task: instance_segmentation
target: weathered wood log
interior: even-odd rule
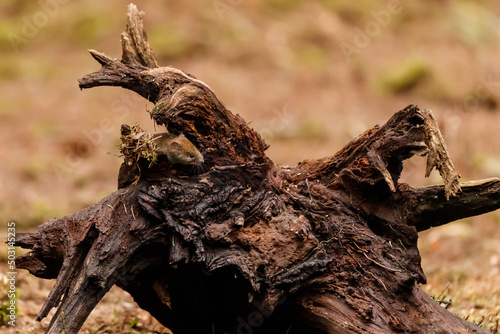
[[[177,69],[158,66],[142,28],[141,14],[130,4],[127,32],[122,35],[123,56],[121,61],[90,51],[103,68],[79,80],[81,88],[109,85],[131,89],[156,104],[150,114],[158,125],[164,125],[170,133],[183,133],[203,153],[205,160],[202,172],[193,174],[187,166],[172,166],[158,170],[138,158],[137,162],[143,166],[137,182],[120,182],[124,186],[98,203],[75,214],[40,225],[38,233],[17,235],[16,245],[32,250],[17,260],[18,266],[39,277],[57,280],[38,316],[39,321],[53,308],[58,308],[46,333],[76,333],[99,300],[115,284],[131,294],[140,306],[176,333],[481,333],[482,329],[453,315],[429,298],[418,285],[426,282],[417,246],[418,232],[451,221],[500,208],[500,178],[461,184],[431,111],[411,105],[395,114],[384,126],[371,128],[332,157],[305,161],[293,168],[277,166],[264,154],[267,146],[259,135],[240,117],[227,110],[205,83]],[[428,174],[432,168],[439,169],[445,185],[415,189],[398,181],[402,170],[402,162],[415,154],[428,156]]]

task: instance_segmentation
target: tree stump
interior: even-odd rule
[[[132,90],[156,104],[150,113],[154,121],[174,134],[182,133],[205,155],[202,170],[195,173],[187,166],[169,166],[159,169],[140,154],[135,158],[141,170],[135,182],[121,182],[123,187],[96,204],[72,215],[50,221],[40,226],[37,233],[18,234],[16,244],[31,251],[17,259],[17,264],[37,277],[57,280],[38,316],[39,321],[53,308],[57,310],[46,333],[77,333],[92,310],[114,284],[132,295],[138,305],[176,333],[485,333],[482,329],[448,312],[424,293],[418,285],[426,282],[417,246],[418,232],[462,218],[480,214],[500,208],[500,178],[461,184],[431,111],[411,105],[396,113],[385,125],[368,130],[332,156],[317,160],[307,160],[292,168],[276,165],[264,154],[267,146],[260,136],[240,117],[227,110],[207,84],[175,68],[158,66],[143,29],[141,12],[132,4],[128,7],[128,27],[122,35],[123,60],[112,59],[94,50],[89,52],[103,67],[79,80],[80,87],[118,86]],[[402,162],[416,154],[427,155],[427,175],[435,167],[443,177],[444,185],[416,189],[398,182],[402,169]]]

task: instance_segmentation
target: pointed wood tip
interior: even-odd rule
[[[92,49],[89,49],[88,51],[95,60],[99,62],[102,66],[105,66],[114,61],[114,60],[109,57],[103,53],[97,51]]]

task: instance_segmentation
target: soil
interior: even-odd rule
[[[500,176],[500,69],[497,62],[500,52],[500,4],[494,1],[378,2],[279,1],[209,1],[196,4],[169,0],[138,5],[146,12],[145,25],[160,65],[173,65],[206,82],[231,111],[240,115],[271,144],[267,154],[275,163],[293,166],[302,160],[332,155],[360,133],[376,124],[382,124],[395,112],[412,103],[434,111],[456,167],[464,181]],[[116,190],[118,169],[123,159],[117,157],[121,123],[139,123],[145,130],[161,132],[165,129],[155,129],[148,113],[152,105],[134,93],[117,88],[78,89],[77,79],[99,68],[85,50],[92,48],[118,58],[122,55],[118,35],[124,30],[126,1],[46,2],[22,2],[7,0],[0,5],[0,92],[0,133],[2,165],[0,172],[0,239],[7,239],[7,222],[15,221],[17,232],[34,231],[38,225],[52,218],[67,215],[90,205]],[[428,282],[424,289],[453,312],[500,334],[500,215],[499,211],[429,230],[419,235],[423,266]],[[131,297],[114,287],[89,317],[81,333],[169,333],[166,329],[135,305]],[[39,323],[34,320],[54,282],[38,279],[20,270],[16,276],[18,307],[15,329],[4,323],[7,333],[41,333],[48,323],[48,318]],[[425,179],[425,159],[413,158],[405,164],[402,181],[416,187],[442,182],[437,172]],[[0,244],[0,273],[7,273],[8,247]],[[0,298],[4,306],[7,301],[7,282],[0,278]]]

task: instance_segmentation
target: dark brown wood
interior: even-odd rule
[[[151,167],[138,157],[141,172],[131,175],[123,170],[119,190],[98,203],[75,214],[40,225],[38,233],[19,235],[16,244],[32,251],[18,259],[18,266],[39,277],[56,279],[56,283],[41,310],[37,319],[43,319],[53,307],[58,308],[46,333],[76,333],[104,294],[115,284],[131,294],[139,305],[176,333],[485,333],[482,329],[453,315],[426,296],[419,285],[426,282],[417,246],[418,232],[457,219],[498,209],[500,205],[500,179],[461,184],[431,111],[411,105],[395,114],[385,125],[370,129],[333,156],[304,162],[293,168],[276,166],[265,154],[267,146],[260,136],[240,117],[227,110],[205,83],[175,68],[158,66],[142,30],[141,14],[131,4],[127,32],[122,35],[123,59],[118,61],[95,51],[90,52],[103,67],[79,80],[82,88],[110,85],[131,89],[156,104],[150,114],[158,125],[165,125],[170,133],[183,133],[204,154],[205,162],[196,174],[187,166]],[[443,177],[444,185],[414,189],[398,182],[404,161],[415,154],[428,156],[428,172],[435,167]]]
[[[409,224],[414,224],[419,232],[430,228],[439,226],[460,219],[481,214],[495,210],[500,207],[500,178],[492,178],[490,179],[466,182],[462,183],[460,196],[456,196],[446,200],[444,190],[438,186],[415,189],[401,187],[401,199],[404,203],[405,211],[400,213],[406,217]]]

